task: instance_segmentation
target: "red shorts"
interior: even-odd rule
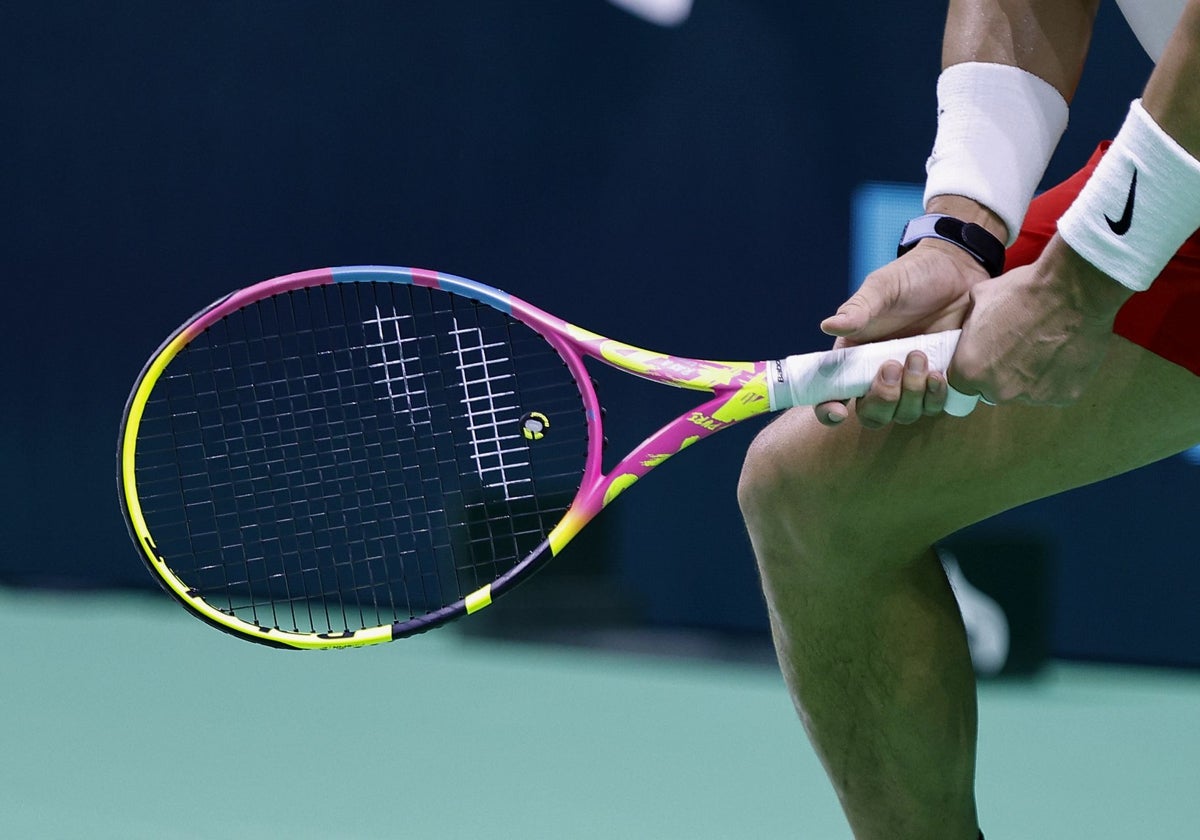
[[[1147,291],[1135,294],[1119,311],[1114,326],[1115,333],[1200,376],[1200,230],[1184,244]],[[1110,143],[1104,142],[1096,151],[1083,169],[1062,183],[1034,199],[1025,218],[1019,237],[1007,252],[1006,268],[1033,263],[1057,229],[1057,221],[1081,190]]]

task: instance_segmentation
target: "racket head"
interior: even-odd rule
[[[561,322],[503,292],[463,278],[419,269],[367,266],[303,272],[260,283],[220,299],[185,322],[147,361],[126,402],[118,453],[119,496],[130,533],[147,567],[171,595],[209,625],[251,641],[283,648],[329,648],[368,645],[416,634],[478,609],[540,567],[554,553],[547,537],[566,515],[587,476],[598,473],[602,438],[599,404],[581,356],[557,329]]]

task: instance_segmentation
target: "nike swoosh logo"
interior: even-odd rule
[[[1135,167],[1133,174],[1128,194],[1123,213],[1119,219],[1114,220],[1105,215],[1105,218],[1111,230],[1118,236],[1122,236],[1126,234],[1131,227],[1137,182],[1137,171]]]

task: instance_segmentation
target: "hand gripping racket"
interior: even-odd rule
[[[347,267],[299,273],[259,283],[223,298],[192,317],[146,363],[127,402],[119,444],[119,486],[128,528],[147,565],[167,591],[201,620],[244,639],[283,648],[328,648],[367,645],[416,634],[487,606],[554,556],[607,504],[656,466],[697,441],[744,419],[796,405],[851,398],[865,393],[880,364],[921,348],[934,368],[946,369],[957,341],[957,331],[762,362],[714,362],[650,352],[573,326],[504,292],[472,281],[431,271],[388,267]],[[585,358],[667,385],[707,392],[712,396],[659,429],[606,472],[602,469],[603,415]]]

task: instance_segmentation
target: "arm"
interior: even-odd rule
[[[943,42],[942,68],[968,61],[978,61],[1018,66],[1049,82],[1069,101],[1073,98],[1083,68],[1099,0],[1070,0],[1066,2],[1047,2],[1043,0],[951,0]]]
[[[1082,241],[1069,219],[1087,198],[1091,183],[1061,221],[1060,230],[1034,265],[1014,270],[993,282],[979,284],[973,291],[972,311],[964,326],[964,338],[949,372],[952,382],[966,393],[981,393],[996,401],[1019,399],[1036,403],[1066,404],[1077,398],[1106,351],[1116,313],[1135,289],[1148,287],[1156,271],[1143,271],[1140,277],[1116,279],[1095,266],[1118,252],[1100,243],[1087,259],[1067,243]],[[1200,0],[1189,1],[1141,100],[1146,113],[1182,151],[1185,171],[1197,173],[1188,181],[1159,185],[1159,193],[1174,193],[1181,205],[1165,215],[1183,228],[1172,238],[1139,246],[1163,253],[1138,253],[1149,260],[1166,261],[1184,238],[1200,226],[1200,54]],[[1143,168],[1137,194],[1139,219],[1151,220],[1155,172]],[[1104,202],[1119,214],[1126,181],[1121,182],[1122,194]],[[1088,217],[1100,222],[1102,210],[1088,207]],[[1154,227],[1143,223],[1141,233]]]
[[[1200,2],[1190,0],[1167,46],[1162,59],[1151,76],[1144,93],[1143,104],[1148,112],[1162,128],[1195,157],[1200,159]]]
[[[951,0],[943,40],[942,69],[968,62],[981,62],[1019,67],[1052,85],[1069,104],[1073,97],[1081,75],[1090,40],[1099,0],[1071,0],[1067,2],[1048,2],[1044,0]],[[942,195],[927,201],[927,212],[947,214],[982,225],[1004,242],[1009,232],[996,214],[978,202],[957,195]]]
[[[944,68],[971,61],[1016,66],[1042,79],[1068,101],[1074,93],[1088,47],[1098,0],[952,0],[947,18],[942,57]],[[820,326],[836,338],[835,347],[963,326],[972,288],[988,276],[960,247],[934,239],[923,239],[910,252],[866,278],[861,289]],[[945,378],[938,372],[926,372],[924,359],[909,359],[903,369],[898,362],[883,366],[869,395],[858,402],[858,417],[866,426],[877,427],[891,422],[910,423],[924,415],[940,414],[945,400]],[[981,225],[1003,242],[1009,238],[1003,218],[981,201],[946,189],[926,196],[926,212],[944,214]],[[848,416],[847,408],[838,402],[816,407],[817,419],[834,426]],[[1052,148],[1024,163],[1034,180],[1039,180]],[[1008,172],[1002,171],[991,180],[1008,180]],[[956,179],[939,178],[940,183],[954,185]],[[978,105],[986,111],[987,101]]]

